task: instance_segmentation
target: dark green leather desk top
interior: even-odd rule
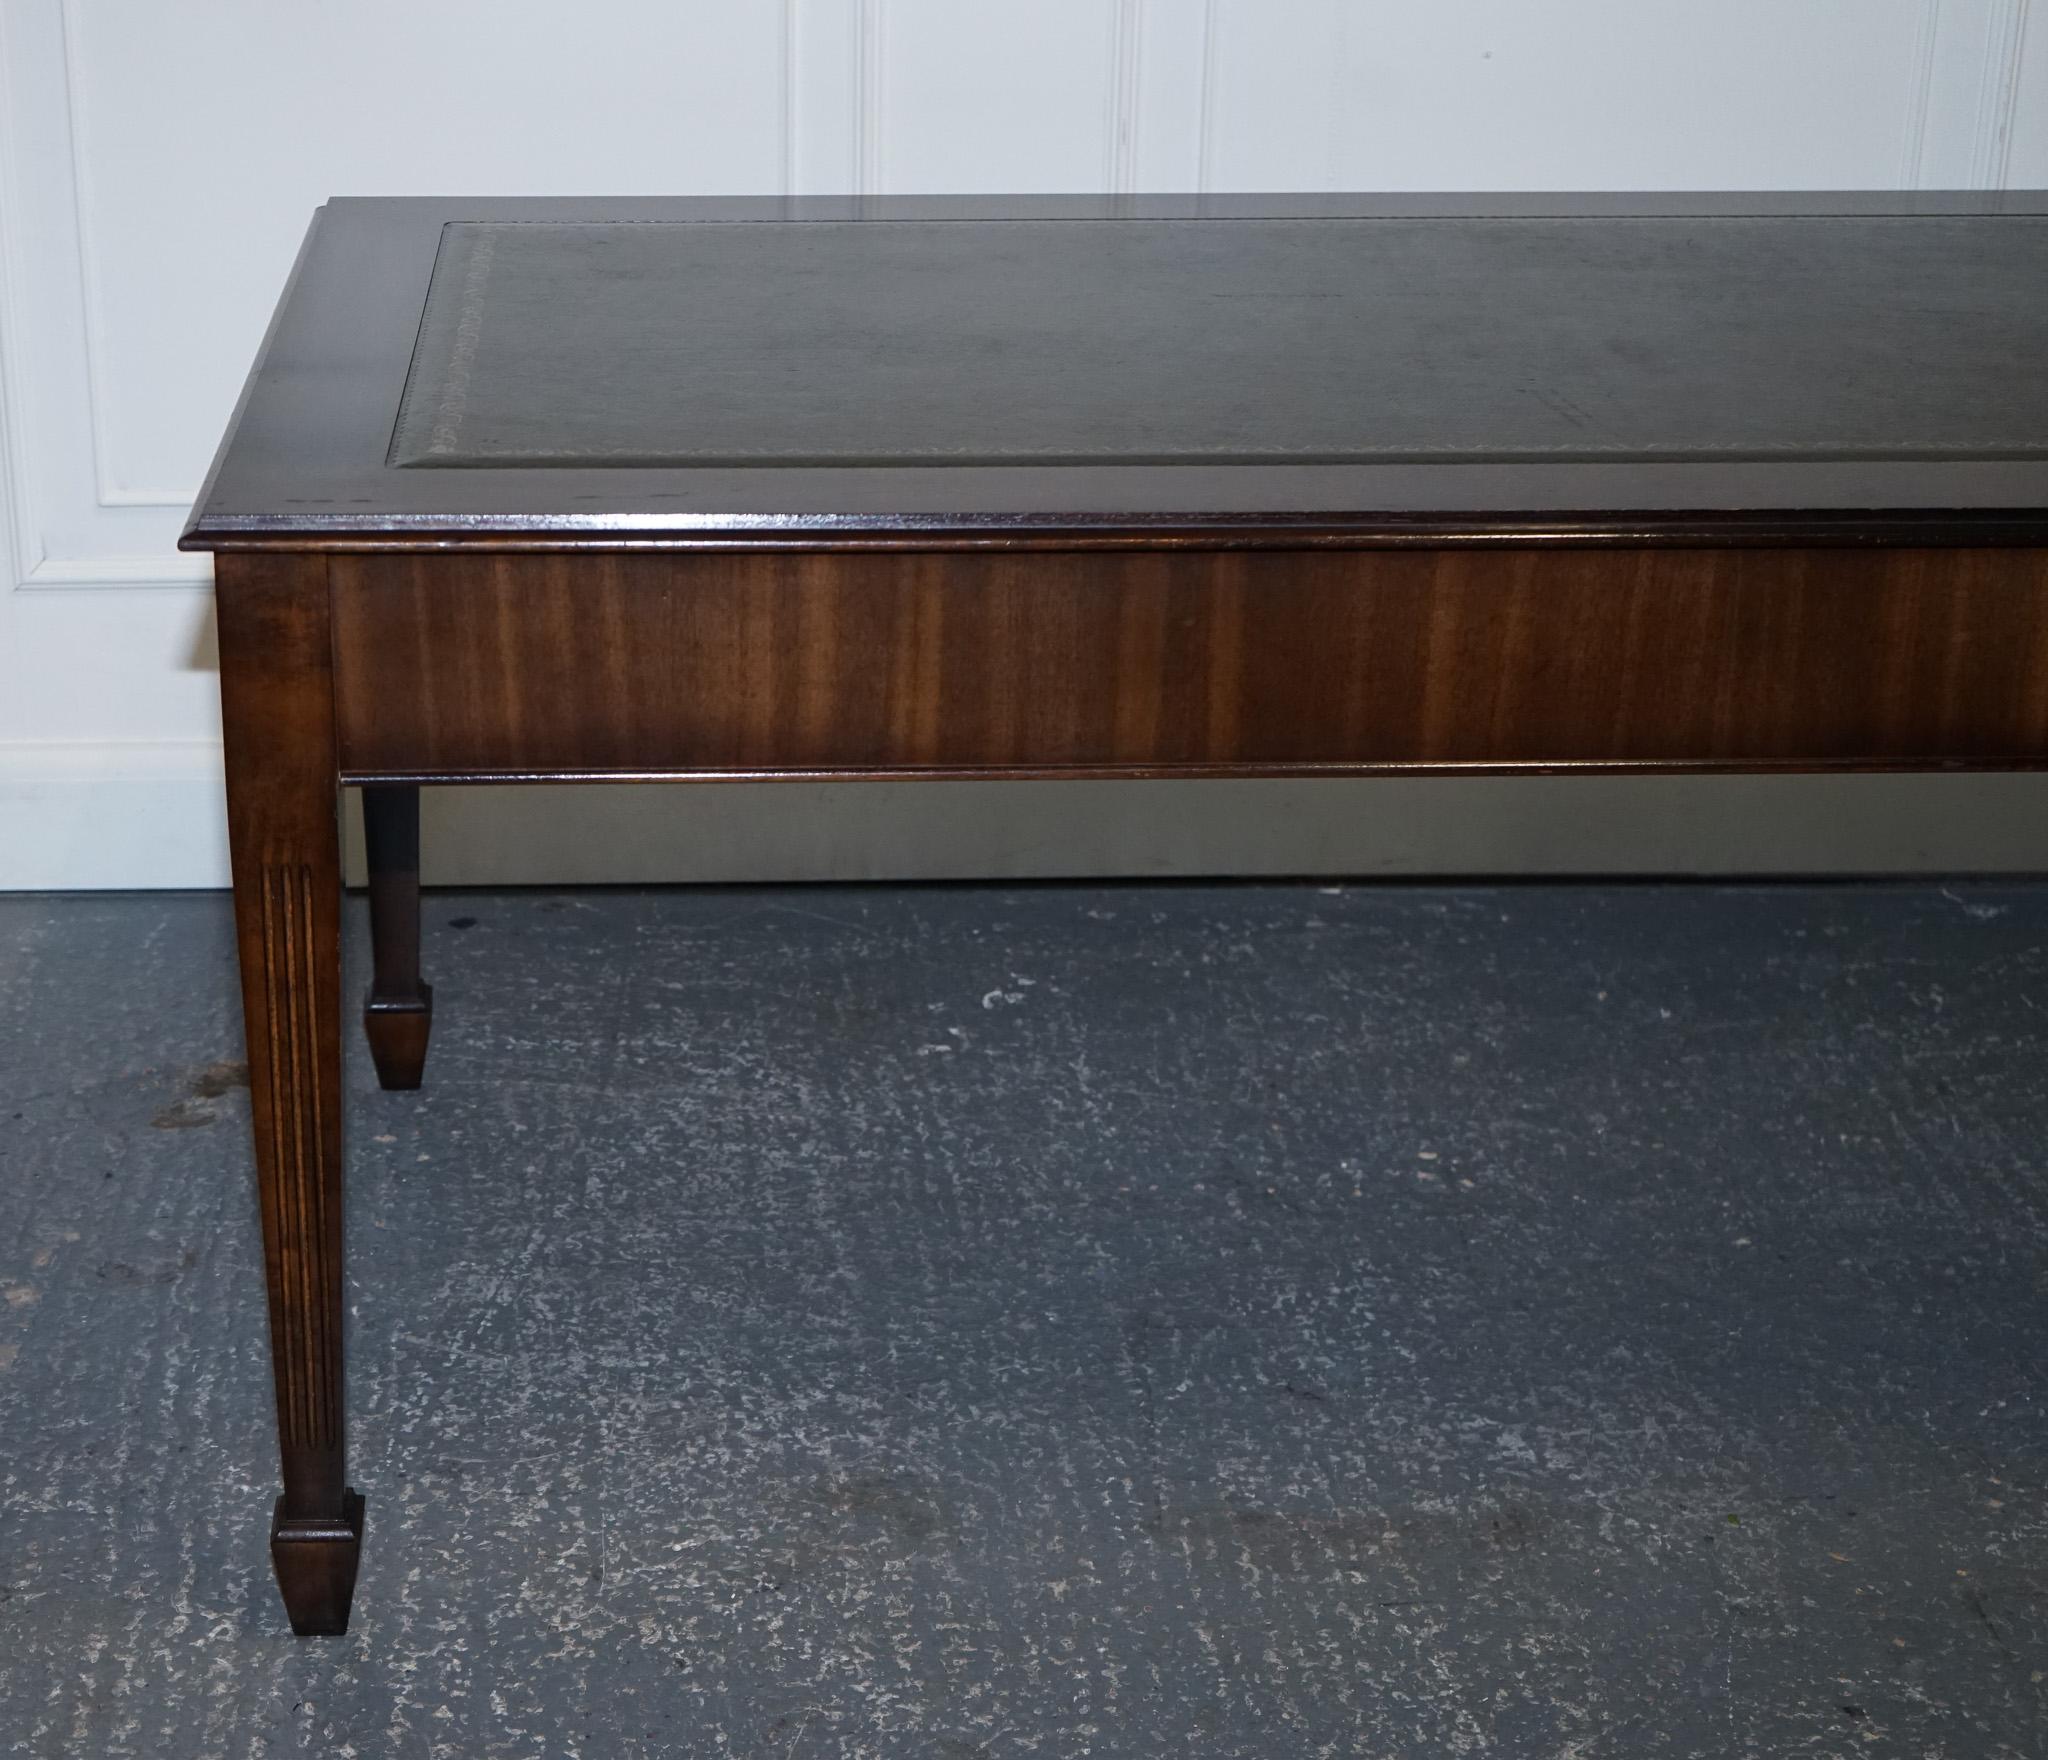
[[[1588,218],[817,223],[454,223],[445,229],[390,456],[395,466],[1142,463],[1454,461],[1468,459],[2048,456],[2048,217],[1990,225],[1966,218]]]

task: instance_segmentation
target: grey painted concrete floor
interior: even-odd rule
[[[226,901],[212,896],[8,898],[0,914],[0,1752],[37,1755],[1510,1756],[2037,1756],[2048,1750],[2048,1030],[2048,888],[2021,886],[1358,889],[1309,886],[437,894],[426,916],[440,1018],[426,1092],[382,1095],[350,1033],[353,1474],[370,1507],[354,1631],[326,1643],[289,1638],[266,1571],[271,1431]]]

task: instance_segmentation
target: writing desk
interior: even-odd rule
[[[2036,767],[2048,740],[2048,196],[331,201],[317,215],[184,541],[216,558],[229,813],[283,1481],[270,1544],[294,1630],[346,1627],[364,1517],[344,1461],[338,787],[364,788],[375,971],[365,1021],[383,1084],[419,1084],[433,1001],[418,969],[418,784],[600,779],[1284,776],[1394,772]]]

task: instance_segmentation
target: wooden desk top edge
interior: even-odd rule
[[[2048,214],[2048,191],[1063,197],[335,198],[317,211],[179,547],[189,550],[1176,548],[1457,545],[2048,544],[2048,464],[2036,459],[1165,464],[813,467],[756,472],[726,468],[488,468],[425,472],[390,468],[383,458],[442,229],[449,223],[1486,218],[1930,217],[2037,218]],[[299,475],[284,485],[261,470],[288,436]]]

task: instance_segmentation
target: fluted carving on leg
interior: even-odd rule
[[[323,1005],[315,933],[312,871],[306,864],[266,863],[261,875],[264,981],[272,1025],[267,1060],[271,1094],[270,1134],[281,1234],[288,1240],[323,1243],[339,1230],[340,1217],[331,1213],[330,1179],[322,1163],[325,1124],[318,1068],[317,1024]],[[279,1408],[280,1436],[287,1445],[329,1451],[341,1437],[340,1340],[334,1333],[342,1308],[329,1253],[316,1251],[286,1255],[287,1293],[273,1345],[287,1361],[279,1387],[290,1392]]]

